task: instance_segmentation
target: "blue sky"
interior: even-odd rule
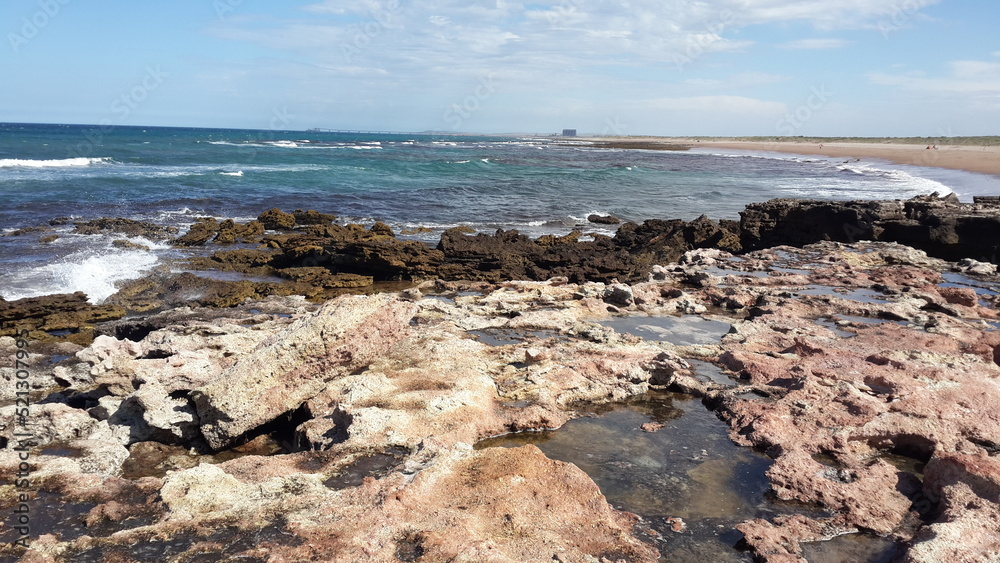
[[[0,7],[0,67],[5,85],[0,90],[0,121],[300,129],[313,127],[375,130],[549,133],[568,127],[593,134],[942,136],[1000,134],[1000,2],[993,0],[574,0],[543,1],[373,0],[368,1],[200,0],[151,1],[7,0]]]

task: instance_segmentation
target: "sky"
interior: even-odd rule
[[[499,0],[368,0],[364,1],[218,0],[100,0],[5,0],[0,7],[0,74],[0,121],[302,130],[311,128],[502,133],[550,133],[573,127],[582,134],[635,135],[971,136],[1000,134],[1000,2],[993,0],[569,0],[522,2]]]

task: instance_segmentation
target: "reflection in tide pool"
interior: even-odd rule
[[[699,316],[691,315],[687,316],[632,316],[618,317],[597,323],[609,327],[620,333],[634,335],[650,340],[666,341],[679,346],[717,344],[721,338],[731,330],[731,325],[727,323],[703,318]]]
[[[476,447],[515,447],[534,443],[550,458],[573,463],[584,471],[596,482],[611,504],[620,509],[639,514],[661,538],[654,540],[665,561],[751,561],[749,555],[734,549],[742,536],[733,526],[745,520],[758,517],[768,518],[802,508],[772,502],[765,497],[770,488],[765,473],[771,462],[769,458],[748,448],[738,447],[728,439],[726,425],[698,401],[680,393],[654,392],[630,402],[584,408],[585,416],[571,421],[559,430],[513,434],[480,442]],[[667,518],[682,518],[688,528],[682,532],[673,532]],[[666,425],[655,432],[643,432],[640,427],[650,422]]]
[[[849,534],[834,538],[829,541],[802,543],[803,553],[809,563],[840,563],[845,562],[870,563],[889,563],[896,560],[902,554],[902,547],[888,539],[866,534]]]

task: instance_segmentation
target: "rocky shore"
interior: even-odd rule
[[[436,247],[397,237],[387,225],[337,225],[332,215],[271,210],[247,225],[207,218],[179,236],[151,225],[92,220],[84,229],[138,228],[184,248],[204,249],[182,273],[159,272],[124,286],[118,294],[95,306],[81,294],[0,302],[3,407],[0,456],[0,508],[13,515],[25,493],[16,478],[28,451],[31,526],[26,547],[14,527],[3,527],[1,556],[28,561],[234,560],[457,561],[657,561],[661,553],[713,560],[805,561],[808,546],[842,536],[886,538],[899,561],[996,561],[1000,548],[1000,414],[1000,288],[995,265],[1000,206],[930,197],[898,202],[773,201],[748,207],[739,223],[708,220],[626,223],[613,238],[581,232],[532,240],[513,231],[479,235],[447,230]],[[670,514],[641,516],[613,508],[589,474],[534,447],[472,447],[497,435],[558,428],[584,412],[582,405],[623,402],[662,388],[695,396],[729,426],[732,441],[767,454],[770,492],[760,503],[783,503],[783,512],[748,518],[734,526],[743,535],[726,554],[675,550],[689,525]],[[615,329],[607,322],[627,318],[654,325],[661,320],[709,320],[732,327],[726,335],[697,341]],[[245,279],[225,280],[197,275],[198,271],[231,272]],[[634,433],[671,431],[652,420]],[[29,386],[28,408],[14,401]],[[722,372],[722,379],[705,376],[705,365]]]

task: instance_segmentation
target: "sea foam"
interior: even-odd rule
[[[0,159],[0,168],[54,168],[77,167],[87,166],[111,162],[111,158],[93,158],[77,157],[79,158],[56,159],[44,160],[22,159]]]
[[[130,241],[150,247],[151,251],[138,249],[130,250],[117,249],[109,245],[105,247],[86,247],[60,258],[36,267],[24,267],[11,277],[0,292],[0,296],[9,301],[24,298],[81,291],[87,294],[90,303],[99,304],[118,291],[118,283],[138,278],[154,267],[160,260],[152,250],[163,250],[170,247],[140,238],[131,238]]]

